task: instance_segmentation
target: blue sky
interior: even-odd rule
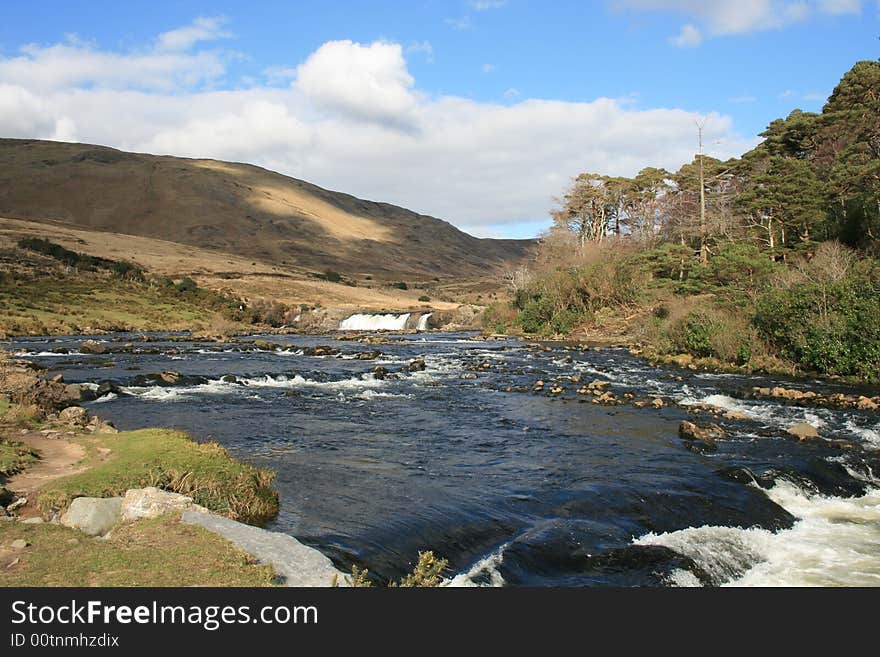
[[[583,171],[632,175],[643,165],[677,167],[693,155],[696,117],[707,116],[707,152],[724,158],[749,148],[769,121],[796,108],[818,111],[840,77],[858,60],[880,57],[880,4],[875,0],[772,1],[618,0],[603,2],[500,0],[388,2],[68,1],[45,0],[39,3],[3,3],[0,24],[0,135],[86,141],[135,150],[253,162],[325,186],[439,216],[477,235],[528,237],[547,225],[547,213],[571,176]]]

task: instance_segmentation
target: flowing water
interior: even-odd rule
[[[261,336],[284,345],[270,352],[245,343],[204,343],[166,334],[141,341],[134,335],[100,336],[110,353],[84,356],[77,351],[84,337],[15,340],[12,349],[74,382],[117,385],[87,406],[122,429],[157,426],[178,428],[224,444],[237,458],[276,470],[282,506],[272,529],[287,532],[322,550],[344,570],[357,563],[383,578],[397,577],[410,568],[419,550],[430,549],[450,560],[453,585],[880,585],[880,414],[867,411],[804,408],[747,398],[752,386],[808,387],[820,391],[877,395],[877,389],[852,390],[829,384],[653,368],[622,349],[587,349],[532,345],[520,341],[475,342],[470,334],[423,333],[388,336],[391,344],[371,345],[324,336]],[[716,420],[729,432],[713,453],[691,452],[677,434],[679,421],[690,418],[687,407],[701,401],[736,412],[741,419]],[[569,377],[607,381],[615,395],[667,399],[664,408],[597,405],[577,392]],[[796,422],[812,422],[824,438],[850,440],[852,449],[841,449],[827,439],[799,443],[783,431]],[[531,392],[537,379],[556,382],[565,390],[556,396]],[[171,369],[184,375],[174,385],[160,384],[149,376]],[[341,350],[337,355],[310,355],[318,344]],[[395,376],[377,380],[372,370],[379,365]],[[381,350],[376,360],[360,360],[358,353]],[[425,370],[410,371],[409,362],[424,358]]]

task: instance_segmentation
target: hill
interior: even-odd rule
[[[533,242],[526,240],[498,240],[474,238],[444,221],[388,204],[358,199],[248,164],[129,153],[101,146],[22,139],[0,139],[0,217],[58,222],[91,230],[153,238],[229,254],[285,269],[341,272],[352,276],[454,278],[484,276],[524,256]]]

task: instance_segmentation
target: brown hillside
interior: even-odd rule
[[[526,240],[495,240],[474,238],[443,221],[388,204],[362,200],[251,165],[130,153],[99,146],[32,140],[0,139],[0,216],[61,222],[95,230],[148,237],[225,252],[277,266],[320,271],[330,269],[349,274],[376,274],[380,276],[478,276],[523,257],[533,242]]]

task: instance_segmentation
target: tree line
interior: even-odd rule
[[[785,258],[792,252],[803,252],[819,241],[836,240],[848,246],[876,253],[880,228],[880,62],[861,61],[846,73],[819,114],[795,110],[784,119],[774,120],[762,134],[764,141],[741,157],[724,161],[701,154],[674,172],[646,166],[635,177],[616,177],[590,173],[578,174],[553,211],[554,230],[575,235],[579,247],[616,237],[639,241],[648,246],[664,241],[689,246],[705,264],[725,242],[748,242],[760,247],[770,258]]]

